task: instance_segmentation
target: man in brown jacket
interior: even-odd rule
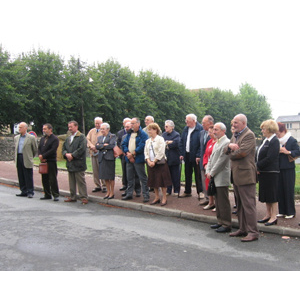
[[[233,120],[233,125],[235,132],[230,141],[226,150],[226,153],[230,156],[234,190],[237,201],[237,214],[239,222],[239,230],[230,234],[231,237],[246,236],[240,240],[246,242],[257,240],[259,236],[257,225],[256,196],[256,175],[255,156],[256,142],[254,133],[247,127],[247,120],[246,116],[242,114],[237,114]]]

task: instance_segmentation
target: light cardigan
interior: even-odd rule
[[[144,150],[145,160],[150,159],[150,148],[152,144],[153,148],[155,155],[155,159],[157,160],[161,160],[163,157],[166,158],[165,153],[165,141],[163,137],[158,135],[157,135],[152,142],[151,138],[150,138],[146,140],[146,144]]]

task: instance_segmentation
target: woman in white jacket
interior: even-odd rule
[[[158,135],[161,131],[159,125],[155,123],[150,123],[147,127],[148,134],[150,138],[146,142],[144,150],[145,158],[147,164],[148,178],[148,186],[154,188],[155,195],[155,199],[149,204],[153,205],[159,203],[160,203],[159,188],[161,188],[162,192],[162,199],[161,206],[167,205],[166,193],[168,185],[169,187],[172,183],[171,178],[168,166],[166,160],[165,151],[165,147],[166,147],[164,138]]]

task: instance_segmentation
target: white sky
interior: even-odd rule
[[[10,54],[15,55],[35,49],[50,50],[68,59],[71,54],[91,64],[97,62],[101,63],[111,58],[116,59],[123,67],[127,66],[136,73],[141,70],[151,70],[163,76],[167,76],[184,84],[189,88],[217,87],[223,90],[231,90],[237,94],[240,84],[247,82],[266,96],[273,110],[273,117],[276,118],[280,115],[294,115],[300,113],[299,89],[300,51],[299,37],[300,19],[297,0],[273,1],[265,0],[200,0],[196,1],[158,0],[147,1],[141,0],[94,0],[76,1],[11,0],[1,4],[0,31],[0,43]]]

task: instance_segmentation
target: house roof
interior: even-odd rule
[[[300,113],[297,115],[283,116],[279,116],[276,121],[279,122],[285,123],[288,122],[300,122]]]

